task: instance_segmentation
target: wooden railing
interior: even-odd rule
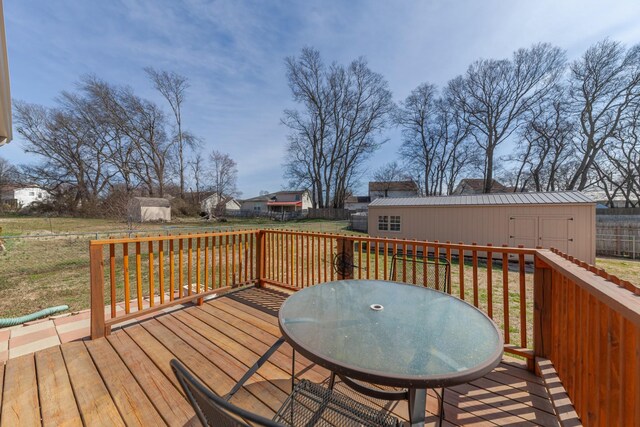
[[[251,230],[232,232],[91,241],[92,338],[108,334],[112,325],[189,301],[202,302],[203,297],[247,284],[270,285],[296,290],[327,281],[343,279],[388,279],[393,254],[425,254],[446,259],[450,264],[451,295],[468,301],[491,316],[502,330],[505,341],[505,351],[525,358],[533,371],[536,357],[549,359],[584,425],[640,425],[640,291],[632,284],[556,251],[446,242],[387,239],[333,234],[277,230]]]
[[[266,230],[265,235],[265,273],[262,282],[295,290],[332,280],[353,278],[358,279],[388,279],[393,254],[428,254],[436,259],[442,257],[450,263],[450,292],[484,310],[502,328],[505,339],[505,351],[527,358],[532,369],[534,355],[531,347],[533,336],[532,322],[533,304],[533,249],[490,246],[456,244],[448,242],[403,240],[280,230]],[[406,277],[415,275],[400,274],[397,280],[406,281]]]
[[[90,241],[91,292],[91,338],[107,335],[113,325],[120,323],[179,304],[195,300],[202,304],[203,297],[239,286],[258,282],[261,265],[261,240],[265,232],[254,230],[242,231],[99,240]],[[110,310],[105,314],[105,300]]]
[[[600,425],[623,426],[640,425],[640,291],[630,283],[618,280],[611,281],[606,273],[557,252],[539,250],[536,254],[535,314],[534,318],[535,336],[534,348],[536,355],[547,358],[552,362],[565,389],[584,425]]]

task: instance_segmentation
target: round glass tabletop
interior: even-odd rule
[[[439,387],[463,383],[485,375],[499,363],[503,352],[503,340],[494,322],[478,309],[463,301],[438,291],[422,287],[392,282],[368,280],[343,280],[309,287],[294,294],[285,301],[279,311],[279,322],[282,333],[295,349],[311,360],[337,373],[357,379],[401,387]]]

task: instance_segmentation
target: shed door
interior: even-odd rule
[[[539,241],[540,241],[539,245],[545,248],[555,248],[565,253],[568,253],[570,244],[574,240],[571,232],[572,218],[568,217],[540,217],[539,222]]]
[[[538,216],[511,216],[509,219],[509,245],[513,247],[520,245],[531,248],[535,247],[537,245],[538,237]]]

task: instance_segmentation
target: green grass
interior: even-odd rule
[[[128,235],[127,223],[105,219],[2,217],[0,223],[2,230],[1,236],[21,236],[17,238],[5,238],[5,251],[0,254],[0,317],[12,317],[27,314],[50,306],[66,304],[74,311],[89,308],[89,240],[96,237],[93,233],[98,233],[98,238],[106,238],[108,231],[120,236]],[[221,229],[242,229],[264,227],[272,227],[332,233],[348,233],[345,221],[305,220],[277,223],[263,219],[233,220],[224,223],[208,222],[197,219],[175,221],[168,224],[144,224],[136,226],[133,234],[159,234],[154,230],[163,229],[161,235],[175,231],[186,234],[190,229],[194,231]],[[118,279],[117,296],[121,302],[124,294],[122,283],[123,271],[119,261],[116,273]],[[62,233],[92,233],[80,236],[51,236]],[[132,295],[135,299],[135,277],[130,273]],[[129,247],[132,272],[134,265],[134,247]],[[147,245],[142,245],[143,257],[147,256]],[[155,283],[158,283],[157,258],[154,263],[156,267]],[[148,272],[143,272],[143,283],[147,283]],[[168,278],[168,265],[165,270]],[[109,278],[107,267],[106,281]],[[104,301],[109,302],[108,296]]]

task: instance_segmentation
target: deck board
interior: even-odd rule
[[[86,348],[82,342],[74,342],[61,345],[62,352],[77,406],[85,425],[98,426],[126,426],[116,406],[111,397]]]
[[[4,379],[4,392],[2,408],[2,415],[0,419],[0,424],[8,426],[30,426],[41,425],[36,372],[35,367],[35,360],[33,354],[29,354],[7,361]]]
[[[165,424],[162,418],[148,399],[145,393],[136,381],[131,379],[131,372],[120,358],[106,339],[86,341],[86,346],[120,413],[127,426],[160,426]]]
[[[117,333],[107,338],[109,342],[127,366],[158,412],[168,425],[197,425],[194,411],[174,385],[133,340],[126,333]]]
[[[63,357],[59,347],[52,347],[35,354],[38,387],[41,409],[42,421],[43,427],[49,427],[64,426],[68,427],[77,426],[82,426],[81,420]]]
[[[0,390],[4,379],[0,418],[3,425],[39,425],[41,413],[43,425],[197,425],[197,420],[169,366],[169,361],[175,357],[218,394],[224,395],[246,371],[281,335],[274,312],[284,297],[273,293],[266,295],[265,310],[260,307],[260,290],[254,289],[246,297],[212,299],[201,306],[191,306],[113,331],[111,336],[90,342],[74,342],[11,360],[0,373]],[[505,357],[505,361],[485,377],[447,390],[445,397],[445,426],[469,425],[480,426],[511,425],[559,425],[544,384],[540,378],[523,369],[518,361]],[[289,392],[292,350],[285,342],[231,400],[237,405],[271,418]],[[330,372],[296,354],[296,376],[318,382],[327,381]],[[373,407],[386,409],[405,420],[408,412],[407,402],[386,402],[358,395],[358,400]],[[430,390],[425,417],[428,425],[437,425],[438,401]],[[338,381],[336,389],[355,396]]]

